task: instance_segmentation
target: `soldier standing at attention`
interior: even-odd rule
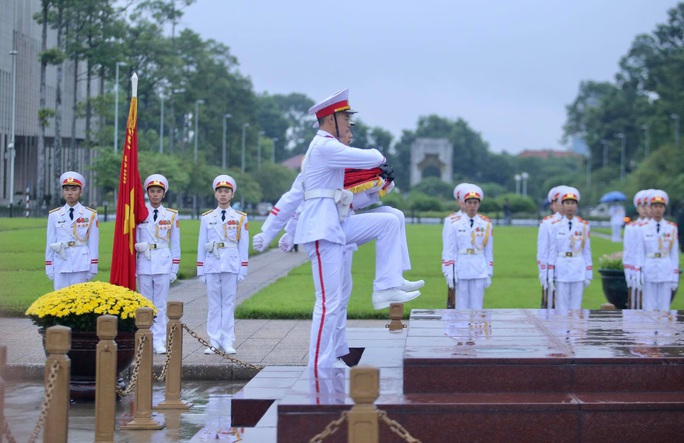
[[[479,186],[470,184],[460,189],[460,197],[464,204],[464,211],[460,216],[448,217],[445,221],[443,232],[443,242],[442,265],[443,273],[450,288],[457,288],[456,301],[456,309],[483,309],[484,290],[491,285],[491,278],[493,274],[493,232],[491,220],[477,213],[483,196],[483,191]]]
[[[669,198],[666,192],[661,190],[652,190],[649,196],[649,203],[651,210],[651,219],[642,225],[637,232],[639,236],[636,247],[636,282],[639,289],[643,288],[643,310],[669,310],[673,291],[677,290],[679,278],[679,252],[677,248],[678,232],[677,224],[664,219],[666,207],[669,202]]]
[[[591,252],[589,223],[575,216],[580,198],[579,190],[572,187],[565,187],[560,193],[560,200],[564,210],[564,216],[550,225],[550,244],[548,257],[549,291],[556,290],[556,308],[562,310],[576,310],[581,309],[584,288],[589,285],[593,276],[593,268]]]
[[[623,265],[628,292],[628,299],[627,308],[632,309],[642,309],[641,290],[637,288],[635,265],[636,243],[639,238],[638,230],[650,217],[650,208],[648,205],[648,190],[640,190],[635,195],[633,201],[635,207],[638,213],[638,218],[625,225],[623,244]]]
[[[46,274],[54,283],[54,290],[58,290],[71,285],[90,281],[98,272],[99,223],[96,210],[81,205],[79,199],[85,186],[85,179],[81,174],[71,171],[61,174],[62,195],[67,204],[63,206],[50,211],[47,226],[47,236],[45,260]]]
[[[559,195],[565,186],[560,185],[550,189],[547,197],[552,214],[545,217],[540,223],[537,241],[537,262],[540,282],[542,287],[542,295],[541,308],[554,307],[554,295],[553,291],[549,291],[548,259],[549,237],[549,229],[552,223],[560,219],[564,213],[563,207],[559,200]]]
[[[136,234],[138,242],[134,245],[137,252],[136,267],[139,292],[151,301],[158,310],[151,331],[153,335],[153,348],[155,353],[162,354],[166,353],[166,341],[167,319],[166,310],[169,287],[177,278],[180,259],[180,236],[178,214],[176,210],[166,208],[162,205],[162,201],[169,188],[168,181],[162,174],[152,174],[145,180],[144,185],[149,199],[147,219],[138,225]]]
[[[238,285],[246,278],[248,270],[248,254],[249,246],[248,219],[245,213],[232,208],[230,204],[236,190],[236,181],[230,175],[218,175],[213,182],[214,195],[219,204],[217,208],[206,212],[202,215],[198,243],[197,266],[197,274],[201,282],[207,285],[208,308],[207,331],[212,346],[228,354],[235,354],[234,312]],[[213,354],[212,349],[208,348],[204,354]]]

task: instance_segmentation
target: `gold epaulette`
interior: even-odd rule
[[[673,226],[677,227],[677,223],[672,221],[667,221],[667,223]]]
[[[477,214],[479,217],[488,222],[491,222],[491,219],[490,218],[486,216],[481,214]]]
[[[552,215],[549,215],[543,218],[543,220],[546,220],[551,218],[554,217],[554,214],[550,214]]]
[[[174,213],[178,213],[178,210],[174,209],[167,208],[166,207],[167,211]]]
[[[551,222],[553,224],[554,224],[560,221],[562,219],[560,218],[558,219],[557,219]]]
[[[209,210],[202,214],[202,216],[204,216],[209,214],[214,211],[213,210],[212,208],[211,210]]]
[[[97,210],[95,209],[93,209],[89,207],[84,206],[84,208],[94,213],[97,213]]]
[[[247,214],[246,213],[241,211],[235,210],[235,212],[243,216],[247,216]]]
[[[55,208],[49,211],[49,213],[53,213],[59,210],[60,209],[62,208],[60,207],[56,207],[58,208]]]
[[[580,222],[586,225],[589,225],[589,221],[582,219],[578,217]]]

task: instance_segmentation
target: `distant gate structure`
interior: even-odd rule
[[[453,146],[446,138],[417,138],[411,146],[411,171],[410,182],[412,187],[424,178],[435,176],[447,183],[451,183],[453,180],[452,160],[453,156]]]

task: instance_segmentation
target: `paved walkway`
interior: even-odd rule
[[[259,365],[306,365],[311,320],[236,320],[236,358],[248,363]],[[43,379],[45,356],[38,329],[26,318],[1,318],[0,323],[0,344],[7,347],[7,379]],[[217,355],[205,355],[203,346],[186,332],[183,337],[183,379],[206,379],[249,379],[255,374],[254,370],[236,364]],[[308,261],[305,252],[284,253],[276,249],[250,257],[250,272],[248,278],[239,286],[237,300],[238,304],[285,275],[292,269]],[[173,283],[169,296],[169,301],[182,301],[184,305],[184,314],[181,321],[205,339],[209,339],[206,332],[207,307],[206,287],[196,278]],[[387,321],[377,320],[351,320],[348,327],[383,326]],[[154,355],[154,367],[160,368],[165,359],[165,355]]]

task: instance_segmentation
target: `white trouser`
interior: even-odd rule
[[[88,280],[88,271],[83,271],[81,272],[57,273],[54,274],[54,290],[58,290],[71,285],[87,282]]]
[[[483,309],[483,302],[486,278],[480,278],[478,279],[459,279],[457,284],[456,293],[456,309]]]
[[[558,310],[576,310],[581,309],[582,297],[583,299],[584,281],[578,282],[556,282],[556,297],[555,308]]]
[[[672,292],[671,288],[672,284],[671,282],[651,282],[645,281],[643,288],[643,310],[669,310],[671,302],[671,296]]]
[[[166,346],[167,318],[167,302],[170,283],[170,274],[138,274],[138,291],[153,303],[157,310],[157,313],[151,329],[153,336],[153,346],[156,347]]]
[[[376,239],[376,276],[373,286],[375,291],[398,287],[403,283],[400,232],[400,223],[396,216],[386,213],[364,213],[348,217],[344,227],[347,244],[361,245]]]
[[[311,261],[313,278],[316,295],[316,299],[312,316],[312,324],[310,337],[309,356],[308,366],[313,369],[317,376],[319,368],[332,368],[336,358],[334,338],[341,310],[343,270],[343,245],[323,240],[312,242],[306,242],[304,246]]]
[[[205,274],[206,280],[208,304],[207,331],[212,346],[217,347],[221,347],[225,350],[228,347],[233,347],[235,339],[234,326],[234,313],[237,289],[237,273],[209,273]]]
[[[344,368],[320,368],[317,372],[310,367],[308,374],[311,404],[344,404],[346,396],[345,389],[345,383],[346,377]]]
[[[337,324],[334,335],[335,357],[341,357],[349,353],[348,341],[346,335],[347,313],[347,309],[353,287],[352,268],[353,253],[358,249],[355,244],[346,244],[343,249],[343,277],[341,285],[341,291],[342,297],[340,303],[340,313],[337,319]]]
[[[394,215],[399,221],[400,228],[399,231],[399,245],[401,250],[402,270],[407,271],[411,269],[411,265],[407,242],[405,226],[405,217],[402,211],[392,207],[386,206],[381,206],[368,211],[365,213],[388,213]]]
[[[612,242],[621,242],[622,240],[621,235],[622,225],[611,225],[612,231],[611,238]]]

